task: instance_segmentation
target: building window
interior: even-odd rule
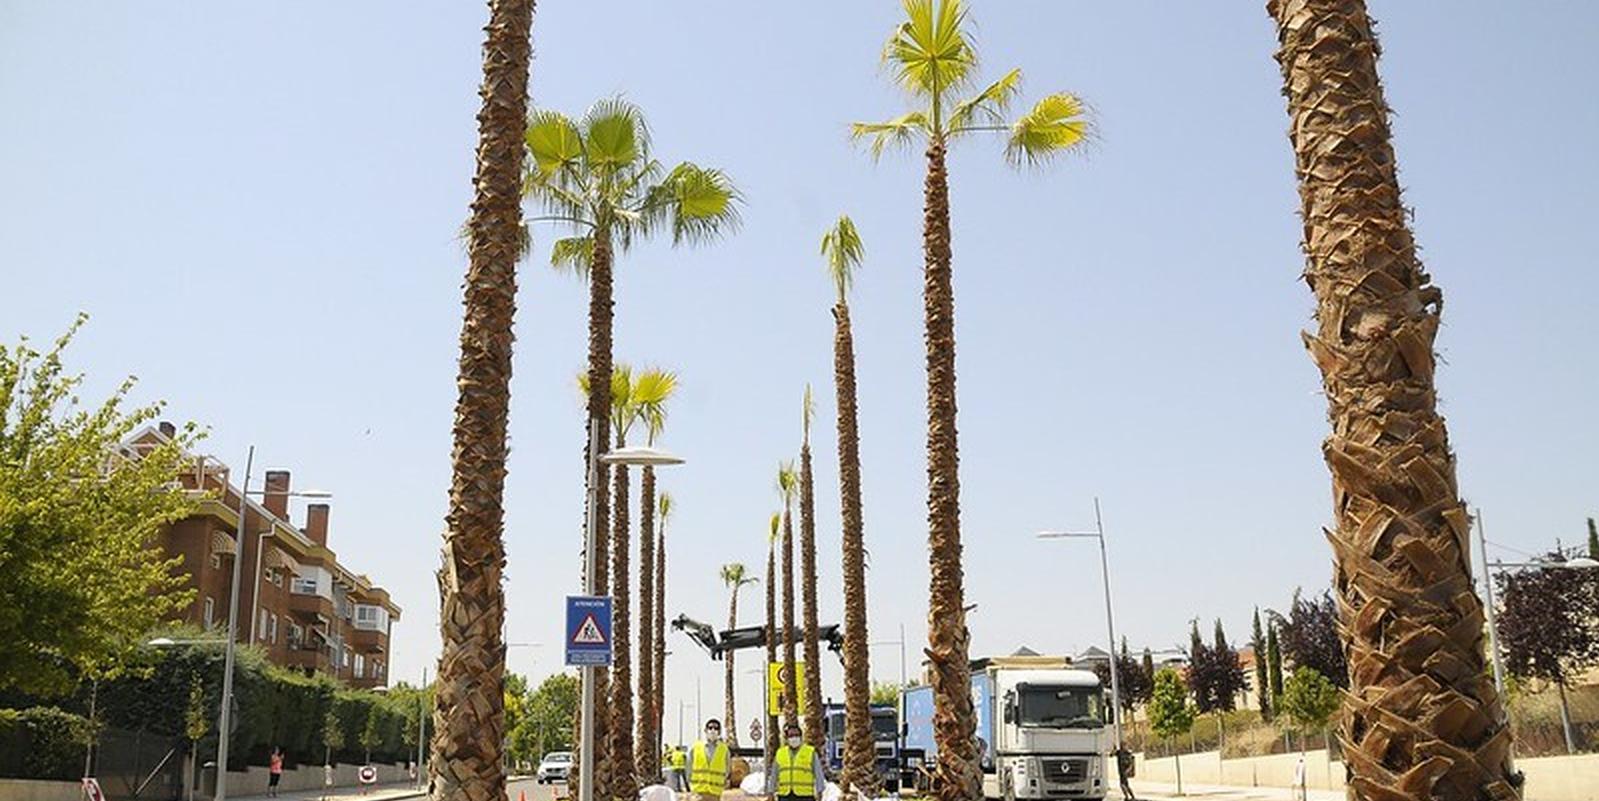
[[[313,595],[318,594],[317,584],[317,580],[315,576],[306,577],[296,576],[292,583],[292,592],[298,594],[304,594]]]
[[[357,629],[377,631],[386,631],[388,622],[388,611],[381,606],[360,604],[354,606],[354,615],[353,624]]]
[[[275,645],[278,641],[278,617],[274,614],[270,616],[269,635],[269,641]]]
[[[258,638],[265,641],[268,637],[268,628],[269,612],[265,609],[259,610]]]
[[[363,656],[357,653],[354,657],[354,674],[355,678],[363,678],[365,675],[365,661]]]
[[[203,610],[203,626],[206,628],[211,628],[214,620],[214,608],[215,606],[213,598],[208,597],[204,599]]]
[[[343,667],[347,668],[351,667],[352,661],[352,651],[346,647],[341,649],[342,651],[342,661]]]
[[[292,648],[299,648],[304,638],[304,629],[299,625],[289,621],[287,634],[288,640],[288,645]]]
[[[212,553],[210,559],[212,569],[221,569],[221,556],[217,553]]]

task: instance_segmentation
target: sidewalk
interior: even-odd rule
[[[266,795],[238,796],[230,796],[230,801],[323,801],[393,801],[424,796],[425,790],[416,788],[412,782],[402,782],[380,785],[373,785],[364,792],[361,786],[334,787],[327,790],[313,790],[289,792],[283,792],[274,798]]]
[[[1176,785],[1141,782],[1133,779],[1132,787],[1139,800],[1164,801],[1168,799],[1191,798],[1205,799],[1209,801],[1296,801],[1298,795],[1288,788],[1202,785],[1184,782],[1182,796],[1176,795]],[[1313,789],[1308,791],[1308,801],[1343,801],[1345,795],[1343,791],[1319,790]],[[1113,789],[1107,798],[1122,798],[1118,790]]]

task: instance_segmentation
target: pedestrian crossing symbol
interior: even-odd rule
[[[573,643],[581,645],[604,645],[605,638],[598,625],[594,616],[589,614],[584,620],[573,637]]]
[[[607,666],[612,664],[612,598],[605,596],[568,596],[566,600],[566,623],[565,664],[569,666]]]

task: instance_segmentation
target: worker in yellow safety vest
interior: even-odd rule
[[[785,727],[785,744],[778,748],[774,756],[774,765],[768,767],[766,774],[766,793],[782,801],[813,801],[822,797],[825,784],[825,775],[819,754],[813,746],[804,743],[799,725],[791,723]]]
[[[670,789],[680,792],[687,790],[686,774],[687,758],[687,752],[679,745],[663,744],[667,766],[666,777],[667,785]]]
[[[705,738],[693,745],[689,757],[689,783],[691,792],[701,801],[719,801],[722,791],[728,787],[731,760],[728,746],[721,741],[722,727],[720,722],[713,718],[705,723]]]

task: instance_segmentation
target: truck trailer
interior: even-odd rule
[[[973,660],[971,664],[971,691],[975,712],[977,745],[985,799],[1101,799],[1106,795],[1108,776],[1107,757],[1113,751],[1105,717],[1106,707],[1101,681],[1093,671],[1070,669],[1070,660],[1062,657],[1016,656]],[[902,754],[905,764],[920,767],[918,787],[926,790],[938,754],[933,732],[933,690],[924,685],[903,689],[901,701],[905,730]]]

